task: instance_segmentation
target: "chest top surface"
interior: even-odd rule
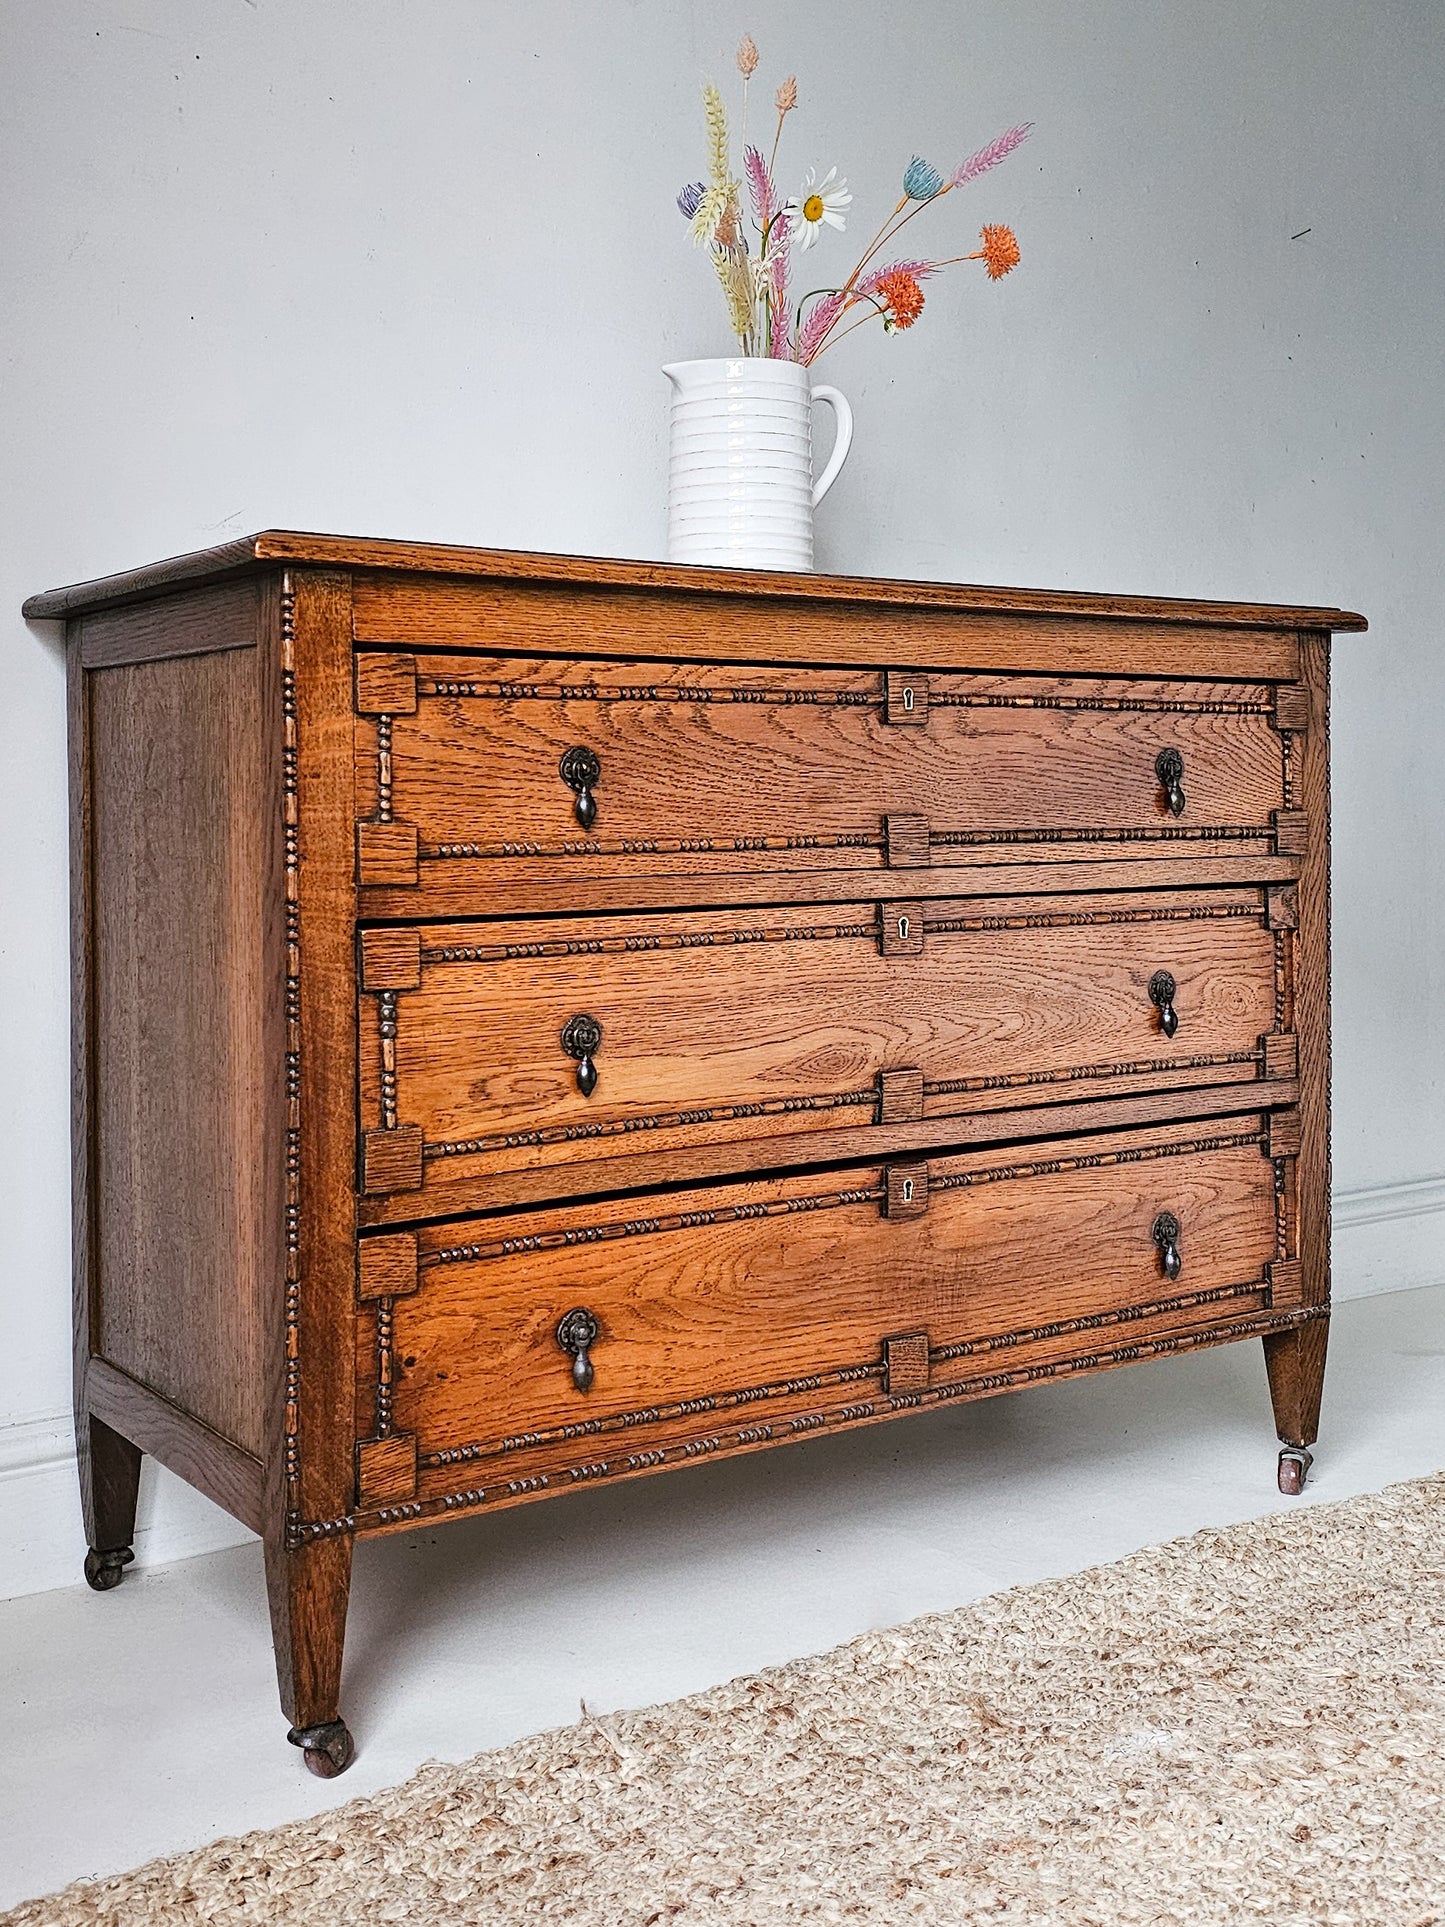
[[[1157,623],[1218,629],[1360,631],[1368,627],[1363,616],[1333,607],[1224,602],[859,577],[673,566],[655,562],[514,551],[268,529],[223,545],[31,596],[23,607],[28,619],[65,618],[112,608],[184,587],[193,587],[292,566],[410,577],[609,591],[655,591],[685,599],[703,594],[718,600],[764,598],[803,610],[819,603],[961,615],[1027,615],[1126,625]]]

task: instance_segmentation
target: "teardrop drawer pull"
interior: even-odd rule
[[[1160,1251],[1162,1268],[1165,1277],[1172,1282],[1180,1276],[1182,1269],[1182,1260],[1179,1248],[1181,1229],[1179,1219],[1171,1212],[1161,1212],[1154,1221],[1151,1234],[1154,1243]]]
[[[1184,812],[1186,800],[1183,788],[1184,766],[1183,757],[1177,748],[1170,747],[1160,751],[1155,761],[1155,773],[1166,795],[1167,806],[1171,814],[1177,818]]]
[[[596,1086],[598,1074],[593,1058],[602,1043],[602,1027],[594,1017],[580,1012],[570,1019],[561,1033],[562,1048],[568,1055],[577,1060],[576,1081],[578,1090],[585,1097],[590,1097]]]
[[[1172,1038],[1177,1031],[1179,1019],[1173,1001],[1177,992],[1176,979],[1167,971],[1162,970],[1155,973],[1148,982],[1148,993],[1151,1003],[1159,1010],[1159,1028],[1167,1038]]]
[[[572,1377],[575,1387],[581,1392],[587,1392],[593,1384],[594,1370],[589,1351],[597,1340],[600,1328],[595,1315],[586,1307],[576,1307],[564,1314],[557,1326],[555,1336],[559,1348],[572,1357]]]
[[[569,749],[562,757],[559,768],[562,779],[576,794],[574,810],[577,821],[584,830],[591,830],[596,818],[597,806],[593,792],[601,776],[600,760],[594,752],[581,746]]]

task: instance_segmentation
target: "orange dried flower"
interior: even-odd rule
[[[738,69],[745,79],[750,77],[757,67],[759,60],[759,51],[751,35],[745,34],[739,46],[736,57]]]
[[[985,225],[981,231],[982,250],[968,259],[983,259],[989,279],[997,280],[1012,270],[1021,261],[1020,248],[1013,230],[1005,225]]]
[[[906,330],[916,321],[924,305],[924,294],[916,278],[906,271],[895,271],[880,276],[874,284],[871,291],[886,307],[884,325],[890,330]]]
[[[796,108],[798,96],[797,80],[795,76],[790,76],[781,83],[775,95],[775,106],[781,115]]]

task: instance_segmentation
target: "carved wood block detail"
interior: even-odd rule
[[[1302,1303],[1302,1265],[1298,1259],[1277,1259],[1267,1263],[1265,1269],[1270,1291],[1270,1305],[1273,1310],[1293,1310]]]
[[[358,1253],[358,1300],[365,1301],[409,1295],[419,1287],[418,1241],[414,1233],[403,1232],[363,1238]]]
[[[1302,856],[1308,853],[1309,823],[1307,814],[1301,810],[1280,810],[1271,810],[1271,820],[1274,831],[1276,853],[1280,855]]]
[[[362,1191],[368,1195],[420,1189],[423,1182],[423,1135],[419,1126],[400,1125],[393,1129],[367,1131],[363,1137],[363,1162]]]
[[[924,912],[922,902],[888,902],[880,905],[880,947],[883,956],[921,955],[924,947]]]
[[[416,989],[421,982],[421,936],[416,929],[401,927],[365,930],[361,936],[362,988],[374,992]]]
[[[1272,930],[1295,930],[1298,926],[1298,889],[1296,883],[1269,885],[1266,890],[1266,926]]]
[[[398,1434],[360,1441],[356,1448],[356,1478],[359,1503],[363,1505],[387,1504],[415,1497],[417,1482],[417,1443],[415,1434]]]
[[[357,880],[363,887],[416,885],[418,881],[418,834],[415,826],[397,822],[359,822],[356,827],[357,839]]]
[[[1295,1032],[1265,1034],[1262,1038],[1262,1075],[1267,1079],[1294,1080],[1298,1074],[1298,1041]]]
[[[885,722],[892,725],[913,726],[926,726],[928,718],[929,694],[929,680],[927,676],[901,671],[887,671],[885,677]]]
[[[921,1217],[927,1212],[929,1169],[926,1161],[887,1167],[885,1175],[884,1215],[891,1219],[903,1220]]]
[[[879,1102],[878,1121],[883,1124],[921,1120],[923,1114],[924,1082],[921,1070],[906,1068],[880,1072],[878,1076]]]
[[[890,1394],[908,1393],[927,1389],[930,1377],[929,1345],[926,1332],[917,1332],[886,1339],[883,1344],[884,1360],[884,1390]]]
[[[892,813],[885,816],[886,860],[888,867],[928,867],[931,862],[931,847],[929,821],[925,815]]]
[[[1309,692],[1303,684],[1293,683],[1276,686],[1271,720],[1274,728],[1282,732],[1305,732],[1309,727]]]
[[[1297,1109],[1270,1113],[1267,1122],[1267,1134],[1266,1155],[1272,1160],[1298,1157],[1301,1146],[1301,1131],[1300,1116]]]
[[[417,706],[417,678],[415,657],[410,654],[359,654],[355,664],[355,705],[358,715],[390,715],[415,713]]]

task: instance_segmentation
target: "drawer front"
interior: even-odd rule
[[[366,654],[357,659],[356,794],[359,881],[366,887],[453,890],[468,879],[521,893],[579,871],[596,880],[764,871],[915,869],[1045,856],[1295,853],[1301,826],[1289,790],[1289,736],[1303,718],[1294,685],[1065,679],[422,655]]]
[[[1205,1331],[1299,1305],[1292,1174],[1298,1114],[1285,1112],[1053,1141],[1028,1154],[1006,1150],[841,1170],[375,1235],[362,1242],[358,1388],[363,1497],[433,1495],[463,1487],[504,1493],[520,1480],[627,1472],[652,1459],[776,1440],[829,1421],[845,1422],[1072,1367],[1176,1334]],[[396,1461],[411,1467],[407,1494],[378,1469]]]
[[[360,1051],[365,1190],[373,1195],[454,1185],[512,1172],[778,1138],[780,1162],[796,1153],[798,1136],[939,1118],[971,1111],[1294,1075],[1290,941],[1293,895],[1288,886],[1103,895],[913,901],[368,930],[363,936]]]

